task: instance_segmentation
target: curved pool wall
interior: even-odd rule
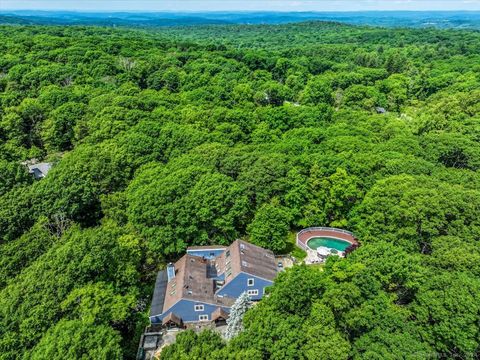
[[[312,227],[310,228],[304,229],[297,233],[297,237],[296,242],[298,246],[305,250],[313,249],[307,245],[309,241],[314,238],[329,238],[339,240],[346,242],[350,244],[358,244],[358,243],[353,233],[345,230],[336,228],[320,227]]]
[[[314,237],[307,240],[307,245],[310,249],[315,250],[319,247],[324,247],[337,250],[337,251],[344,252],[348,247],[352,245],[351,243],[345,240],[340,239],[332,237]]]

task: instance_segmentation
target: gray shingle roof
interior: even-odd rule
[[[220,298],[215,295],[215,280],[207,277],[207,269],[208,261],[197,256],[187,254],[175,263],[175,277],[168,282],[166,290],[165,299],[163,306],[163,313],[180,300],[183,299],[213,304],[221,306],[231,306],[235,300],[226,297]]]
[[[152,303],[150,311],[150,316],[153,316],[161,314],[163,310],[163,306],[164,302],[168,279],[166,270],[161,270],[158,274],[156,279],[154,292],[152,300]]]
[[[241,272],[244,272],[254,276],[273,281],[277,273],[277,265],[276,267],[274,252],[241,240],[237,240],[231,244],[229,248],[231,250],[232,262],[232,279]]]

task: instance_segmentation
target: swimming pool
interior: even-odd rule
[[[307,243],[308,247],[312,249],[312,250],[316,250],[319,247],[325,247],[344,252],[351,244],[350,242],[343,240],[335,238],[327,237],[315,237],[310,239]]]

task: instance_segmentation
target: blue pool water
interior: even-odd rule
[[[343,240],[334,238],[326,237],[316,237],[311,239],[310,239],[307,244],[311,249],[315,250],[319,247],[325,247],[333,249],[344,252],[351,244],[350,242]]]

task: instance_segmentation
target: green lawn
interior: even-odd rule
[[[305,251],[297,246],[296,243],[296,232],[290,232],[287,238],[287,242],[286,247],[284,253],[288,253],[289,254],[295,258],[300,261],[304,259],[307,255]]]

